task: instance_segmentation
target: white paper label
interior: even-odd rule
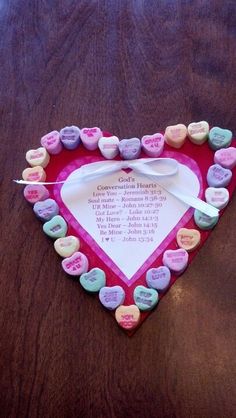
[[[61,196],[64,203],[77,221],[89,234],[125,275],[130,280],[134,275],[171,232],[185,214],[189,207],[170,194],[157,184],[144,176],[132,172],[128,173],[121,171],[89,181],[76,184],[68,182],[78,175],[76,169],[68,177],[61,190]],[[196,174],[187,166],[179,163],[179,172],[175,179],[176,185],[184,192],[188,191],[193,196],[198,196],[200,186]]]

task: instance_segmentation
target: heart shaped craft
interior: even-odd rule
[[[77,149],[59,149],[57,131],[53,131],[48,140],[46,135],[41,142],[48,147],[54,145],[49,163],[45,169],[48,182],[52,181],[63,182],[63,184],[47,185],[51,198],[55,199],[60,211],[59,215],[44,224],[44,231],[55,240],[55,250],[63,257],[62,266],[67,273],[80,279],[82,287],[90,293],[100,293],[101,302],[105,294],[109,304],[102,303],[109,310],[118,304],[116,318],[117,322],[131,335],[130,330],[139,326],[150,312],[141,309],[138,315],[138,305],[144,294],[140,286],[158,289],[150,292],[150,306],[154,307],[184,270],[203,244],[211,231],[199,228],[194,220],[194,209],[169,192],[169,179],[156,181],[135,171],[122,169],[84,182],[75,181],[82,167],[101,161],[106,161],[115,158],[119,162],[119,139],[104,132],[97,149],[92,150],[100,134],[99,128],[95,128],[91,142],[91,146],[88,153],[89,128],[85,128],[84,136]],[[171,179],[171,186],[189,195],[203,199],[207,188],[207,175],[210,166],[214,165],[214,153],[207,143],[200,145],[186,140],[179,150],[165,142],[161,156],[164,162],[171,158],[178,162],[178,175]],[[192,230],[198,231],[201,237],[197,243],[188,243],[187,247],[178,245],[178,230],[184,231],[185,240],[193,235]],[[231,197],[236,184],[235,172],[228,186],[229,198]],[[143,140],[140,158],[145,158],[149,151],[148,143]],[[145,136],[149,139],[158,138],[157,147],[163,148],[162,134]],[[69,244],[70,249],[75,244],[75,253],[67,257],[67,253],[63,251],[63,246]],[[120,287],[121,295],[109,306],[110,300]],[[135,320],[127,326],[126,319],[134,314]],[[80,238],[76,243],[72,242],[73,237]],[[55,158],[53,153],[60,153]],[[33,194],[34,185],[30,186]],[[158,300],[155,295],[158,291]],[[165,283],[160,283],[163,278]]]

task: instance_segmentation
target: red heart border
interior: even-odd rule
[[[107,285],[113,286],[118,284],[122,286],[126,292],[125,305],[129,305],[134,303],[133,298],[133,291],[136,286],[141,285],[146,286],[145,273],[128,287],[118,276],[113,272],[111,274],[110,270],[101,258],[99,258],[86,242],[80,236],[81,245],[79,250],[88,256],[90,269],[97,267],[105,271],[107,278]],[[185,143],[179,150],[174,149],[175,152],[187,155],[195,161],[200,168],[202,176],[202,184],[203,192],[208,186],[206,179],[207,172],[210,165],[214,164],[214,153],[210,148],[207,142],[201,145],[194,144],[187,139]],[[62,162],[63,159],[63,168],[75,161],[79,159],[84,159],[88,158],[88,151],[81,143],[76,150],[68,150],[64,148],[59,155],[51,155],[49,164],[45,169],[48,182],[61,180]],[[201,232],[201,242],[199,247],[194,251],[189,253],[189,265],[212,231],[200,230],[195,224],[192,216],[190,220],[183,226],[190,229],[194,228]],[[137,327],[131,331],[125,331],[128,335],[132,335],[152,311],[141,312],[141,319]],[[230,199],[236,186],[236,173],[233,169],[233,176],[228,188]],[[51,197],[58,201],[59,196],[58,192],[59,190],[58,186],[47,186],[50,192]],[[163,264],[162,260],[163,251],[153,262],[148,268],[157,267]],[[159,300],[163,297],[175,282],[179,276],[172,274],[170,284],[166,292],[159,294]],[[99,149],[93,151],[89,151],[90,155],[99,160],[107,160],[101,156]],[[175,249],[179,248],[174,237],[170,243],[169,241],[168,249]],[[70,225],[68,225],[67,235],[78,235],[74,228]],[[173,151],[172,147],[165,143],[164,152],[167,153]],[[140,158],[148,158],[142,151]],[[103,132],[103,136],[112,136],[107,132]],[[222,216],[226,208],[220,211],[220,217]],[[233,140],[231,146],[234,146],[235,140]],[[79,168],[75,163],[74,169]],[[121,160],[118,156],[115,160]],[[60,201],[60,208],[63,202]],[[188,209],[193,212],[194,209]]]

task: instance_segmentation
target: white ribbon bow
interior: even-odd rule
[[[169,158],[143,158],[143,159],[115,161],[101,161],[84,165],[78,170],[78,176],[70,181],[65,180],[53,182],[35,182],[20,180],[13,180],[19,184],[36,184],[49,185],[62,184],[66,182],[72,184],[79,181],[87,181],[92,180],[98,177],[113,173],[125,169],[132,169],[133,171],[151,179],[155,183],[187,205],[192,207],[211,217],[218,216],[219,211],[218,209],[196,197],[190,195],[183,192],[179,189],[170,181],[166,182],[167,179],[170,179],[178,173],[179,165],[175,159]],[[150,166],[152,162],[155,162],[155,170]]]

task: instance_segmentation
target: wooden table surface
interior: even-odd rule
[[[127,337],[108,314],[74,282],[68,279],[62,271],[50,240],[45,237],[28,204],[22,197],[22,188],[12,183],[12,178],[19,178],[26,165],[24,157],[28,148],[37,148],[41,135],[69,124],[76,124],[81,127],[97,125],[121,137],[141,136],[162,130],[169,124],[206,120],[211,124],[229,128],[236,133],[235,81],[236,67],[236,2],[219,0],[176,1],[172,0],[108,0],[60,1],[13,0],[0,2],[1,93],[1,195],[2,223],[1,230],[0,331],[0,418],[192,418],[236,418],[236,403],[235,379],[236,373],[235,267],[236,229],[235,222],[236,200],[235,195],[222,219],[187,271],[170,290],[157,309],[145,322],[132,338]]]

